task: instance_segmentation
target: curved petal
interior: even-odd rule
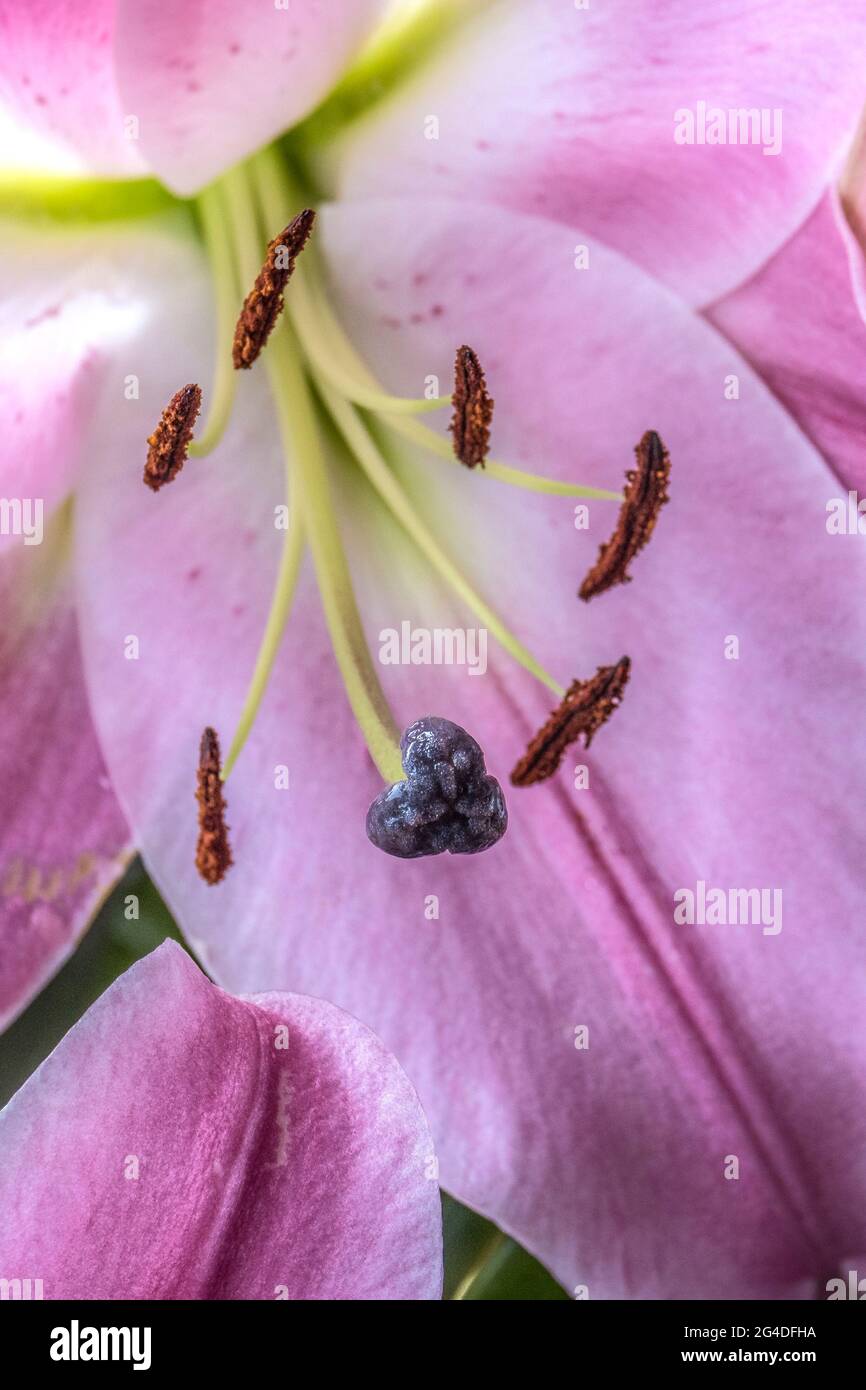
[[[439,1148],[444,1186],[497,1220],[546,1260],[567,1286],[588,1285],[592,1297],[810,1297],[843,1253],[864,1241],[864,951],[859,914],[863,838],[858,809],[864,779],[862,553],[826,534],[823,503],[832,480],[820,458],[729,345],[636,267],[593,243],[590,273],[574,272],[571,251],[582,230],[478,206],[416,201],[355,204],[326,210],[320,226],[333,280],[354,333],[393,389],[417,392],[431,372],[447,382],[457,342],[477,347],[497,402],[494,451],[514,462],[604,486],[619,480],[644,429],[659,428],[676,462],[674,498],[631,584],[584,607],[574,593],[613,517],[593,503],[589,535],[575,530],[572,500],[527,496],[435,459],[394,465],[457,559],[563,682],[628,652],[635,666],[625,703],[588,755],[576,748],[553,783],[509,796],[509,833],[497,848],[468,860],[392,861],[366,844],[362,817],[378,785],[337,683],[308,574],[258,721],[227,788],[236,865],[217,889],[196,880],[190,791],[197,736],[208,721],[228,737],[241,707],[278,558],[272,508],[282,499],[274,429],[259,376],[248,382],[228,438],[207,468],[187,468],[158,516],[97,449],[82,495],[79,563],[88,669],[109,763],[151,870],[214,975],[237,990],[288,985],[324,993],[372,1021],[418,1085]],[[477,735],[501,781],[548,710],[550,698],[492,652],[489,674],[475,680],[457,666],[391,668],[385,675],[402,723],[427,712],[455,718]],[[385,627],[473,623],[422,569],[348,466],[338,475],[371,644]],[[783,931],[674,923],[675,892],[698,884],[783,890]],[[130,677],[111,660],[110,633],[134,626],[151,656]],[[590,790],[573,790],[574,764],[590,766]],[[740,400],[725,399],[725,377],[740,374]]]
[[[0,1027],[5,1027],[41,988],[73,950],[99,902],[121,872],[127,857],[129,833],[112,791],[89,713],[68,566],[68,518],[59,520],[42,546],[29,548],[17,537],[18,550],[0,558],[0,784],[4,788],[0,824]]]
[[[827,499],[848,487],[866,492],[866,463],[861,442],[866,435],[866,339],[863,255],[847,224],[834,191],[828,191],[810,218],[754,278],[708,310],[709,319],[753,365],[835,469],[841,484]]]
[[[337,151],[336,192],[350,198],[390,194],[482,199],[574,224],[635,260],[694,304],[706,304],[743,281],[798,227],[817,202],[855,127],[863,99],[866,15],[845,0],[817,7],[808,0],[781,0],[746,8],[737,0],[701,6],[686,0],[580,7],[556,0],[515,0],[487,8],[384,105],[351,129]],[[712,110],[743,112],[767,123],[758,143],[697,143],[712,125]],[[694,116],[693,144],[677,144],[675,131],[688,135],[689,112]]]
[[[140,143],[150,167],[177,193],[191,194],[304,116],[324,95],[366,37],[381,10],[383,0],[305,0],[304,5],[264,3],[253,0],[189,0],[182,5],[166,6],[159,0],[118,0],[116,51],[118,82],[126,105],[140,120]]]
[[[105,398],[122,404],[140,387],[138,343],[148,334],[151,315],[174,281],[190,244],[188,223],[183,215],[173,214],[103,227],[52,229],[38,222],[0,224],[0,496],[40,503],[46,517],[69,495],[82,463],[82,449],[89,420]],[[0,537],[0,548],[11,543],[5,528]]]
[[[269,994],[238,1000],[214,987],[175,943],[166,942],[112,985],[18,1093],[0,1117],[0,1190],[6,1215],[0,1242],[3,1270],[41,1279],[48,1299],[436,1299],[441,1293],[441,1213],[430,1138],[417,1097],[395,1061],[368,1029],[328,1003],[298,995]]]
[[[4,787],[0,831],[0,1027],[12,1020],[70,954],[102,897],[121,872],[129,850],[129,832],[110,785],[88,708],[69,564],[71,515],[61,509],[88,454],[87,427],[102,408],[114,419],[135,408],[134,393],[145,388],[161,349],[152,327],[184,302],[180,284],[196,288],[196,314],[207,317],[202,269],[183,217],[173,216],[97,229],[51,231],[39,224],[3,228],[0,276],[4,293],[0,319],[0,784]],[[143,439],[135,452],[113,455],[113,466],[140,475],[144,452]],[[123,630],[112,647],[112,659],[127,668],[130,631]]]
[[[50,138],[56,146],[73,154],[80,167],[102,174],[132,176],[145,171],[133,125],[127,124],[118,93],[112,57],[116,0],[76,0],[75,5],[57,5],[51,0],[0,0],[0,106],[6,105],[24,128],[29,127]]]

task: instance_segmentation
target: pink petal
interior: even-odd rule
[[[0,1243],[3,1270],[43,1279],[45,1299],[436,1299],[441,1293],[440,1205],[430,1138],[416,1095],[396,1063],[372,1032],[328,1003],[298,995],[266,994],[239,1001],[214,987],[175,943],[167,942],[121,977],[72,1030],[12,1101],[0,1119],[0,1191],[5,1215]]]
[[[191,194],[302,118],[327,92],[367,36],[382,7],[381,0],[311,0],[278,8],[268,0],[188,0],[182,5],[167,6],[159,0],[118,0],[116,51],[117,76],[126,107],[140,118],[140,145],[152,170],[177,193]]]
[[[125,451],[113,452],[110,422],[135,406],[126,396],[148,382],[163,352],[152,326],[175,310],[184,315],[187,295],[195,295],[195,316],[188,315],[200,336],[207,322],[206,277],[198,250],[191,250],[186,218],[173,216],[96,230],[53,232],[33,225],[4,228],[0,261],[0,493],[5,505],[0,546],[0,762],[3,814],[0,822],[0,1024],[8,1023],[66,960],[129,856],[129,832],[111,787],[90,718],[69,567],[71,513],[57,514],[89,456],[88,429],[108,448],[114,469],[140,481],[146,438],[162,406],[150,401],[151,421]],[[110,659],[127,672],[136,664],[127,658],[134,630],[123,624],[109,636]],[[178,352],[184,353],[187,341],[178,329]]]
[[[862,8],[840,0],[818,6],[810,0],[779,0],[752,6],[726,0],[708,6],[682,0],[578,8],[562,0],[515,0],[486,9],[471,27],[467,24],[391,101],[350,129],[341,153],[336,191],[351,199],[386,194],[482,199],[583,227],[584,232],[627,254],[694,304],[706,304],[742,281],[794,232],[818,200],[855,126],[863,101],[866,17]],[[765,155],[760,144],[676,144],[676,112],[697,110],[698,101],[707,108],[767,110],[767,146],[772,147],[773,111],[781,113],[781,152]]]
[[[80,656],[77,625],[65,565],[68,555],[68,537],[55,535],[41,548],[25,548],[17,537],[18,552],[5,554],[0,561],[0,781],[3,791],[0,824],[0,1027],[7,1025],[70,955],[101,899],[121,873],[128,855],[128,830],[114,796],[91,721]]]
[[[862,253],[845,221],[835,193],[828,191],[810,218],[759,273],[745,285],[710,308],[707,315],[753,365],[828,460],[839,477],[839,486],[828,490],[828,496],[843,496],[848,486],[866,492],[866,460],[862,444],[866,433],[866,344]]]
[[[76,0],[75,4],[58,5],[51,0],[0,0],[0,103],[9,107],[25,129],[28,125],[77,155],[85,167],[96,173],[131,176],[145,171],[137,141],[128,134],[133,128],[123,124],[129,111],[123,109],[117,89],[112,58],[115,11],[114,0]]]
[[[187,468],[158,516],[97,446],[79,504],[85,643],[98,727],[148,865],[214,976],[235,989],[289,986],[315,990],[373,1022],[418,1086],[440,1152],[443,1184],[537,1251],[568,1287],[587,1284],[592,1297],[811,1297],[864,1230],[864,960],[860,916],[866,562],[859,547],[827,535],[823,507],[836,479],[752,372],[715,332],[630,264],[593,243],[591,273],[574,271],[571,251],[582,230],[469,203],[362,203],[325,210],[320,237],[345,311],[360,342],[394,389],[419,392],[431,371],[447,386],[456,343],[477,347],[497,401],[494,449],[514,463],[609,486],[620,482],[642,431],[657,427],[675,459],[674,498],[630,585],[584,607],[574,592],[613,520],[612,507],[592,503],[589,535],[575,530],[572,500],[530,497],[430,458],[398,470],[455,557],[562,682],[629,652],[635,670],[625,702],[588,756],[576,748],[552,784],[509,796],[511,823],[503,844],[473,860],[390,861],[364,841],[363,812],[379,785],[339,690],[308,573],[257,725],[227,788],[236,865],[218,889],[195,878],[192,772],[201,726],[214,722],[227,741],[241,708],[278,556],[273,507],[283,499],[276,435],[262,377],[246,382],[230,436],[208,465]],[[476,733],[502,781],[552,702],[492,651],[490,675],[475,680],[458,667],[382,669],[400,719],[445,713]],[[383,626],[475,624],[425,573],[349,467],[336,476],[373,650]],[[698,884],[783,889],[784,929],[675,925],[674,892]],[[105,635],[132,625],[150,656],[131,673],[118,670]],[[591,766],[591,790],[572,789],[576,763]],[[729,634],[740,638],[739,660],[723,656]],[[730,373],[739,375],[739,400],[724,398]],[[739,1180],[723,1176],[731,1154],[740,1160]],[[580,1026],[589,1026],[589,1050],[574,1047]]]
[[[149,332],[150,320],[157,310],[191,251],[187,218],[173,214],[131,223],[114,223],[102,228],[50,230],[38,223],[5,223],[0,234],[0,495],[41,502],[46,520],[71,491],[82,463],[84,437],[100,408],[123,406],[150,369],[141,345],[151,343],[149,356],[159,354]],[[0,549],[10,543],[10,537],[0,535]]]

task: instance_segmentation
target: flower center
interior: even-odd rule
[[[201,394],[193,384],[175,393],[151,439],[145,480],[155,490],[176,477],[186,454],[203,457],[219,443],[231,414],[239,369],[248,369],[263,355],[283,445],[288,522],[271,604],[247,695],[219,778],[228,779],[254,723],[290,613],[303,547],[309,544],[333,650],[355,718],[384,782],[395,785],[371,806],[367,831],[375,844],[393,854],[470,853],[487,847],[503,834],[507,817],[500,788],[486,773],[480,748],[467,732],[438,715],[416,720],[401,740],[366,643],[334,508],[322,444],[323,414],[377,494],[432,567],[511,657],[563,702],[555,719],[558,750],[582,735],[587,741],[616,705],[625,679],[592,710],[597,678],[563,687],[537,660],[451,559],[404,489],[381,440],[397,434],[453,465],[483,469],[485,479],[535,492],[623,502],[620,521],[611,543],[623,568],[649,536],[665,486],[648,493],[640,448],[658,472],[667,456],[651,431],[638,449],[638,483],[629,475],[631,503],[620,494],[527,473],[487,457],[493,406],[481,364],[470,346],[456,348],[454,396],[418,400],[392,396],[381,386],[349,340],[331,306],[314,248],[301,255],[315,223],[281,154],[274,145],[233,170],[199,197],[198,206],[216,294],[218,339],[213,392],[203,433],[190,442]],[[451,405],[451,444],[420,423],[419,415]],[[532,777],[519,776],[525,759],[515,768],[514,785],[540,780],[559,763],[548,755]],[[208,738],[208,777],[219,757],[215,735]],[[209,870],[208,882],[219,881],[200,842],[199,859]],[[636,498],[643,509],[637,524],[632,516]],[[225,838],[224,869],[232,861]],[[251,288],[238,315],[241,294]]]

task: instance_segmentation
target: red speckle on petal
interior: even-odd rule
[[[431,306],[430,314],[434,317],[439,317],[443,315],[444,309],[442,305],[437,303]]]
[[[62,308],[62,304],[54,304],[42,310],[29,320],[26,320],[24,326],[27,328],[32,328],[49,319],[56,318],[61,312]]]
[[[238,55],[241,51],[241,47],[240,43],[236,42],[232,42],[229,46],[228,50],[231,55]]]

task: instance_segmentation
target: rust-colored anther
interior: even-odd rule
[[[225,820],[226,804],[222,792],[220,747],[217,733],[210,726],[204,730],[201,740],[196,795],[198,806],[199,835],[195,862],[200,875],[210,886],[220,882],[233,862]]]
[[[477,356],[470,347],[463,345],[457,349],[452,403],[454,409],[450,425],[455,456],[468,468],[483,466],[488,449],[494,402],[487,390],[485,377]]]
[[[567,690],[561,704],[530,743],[526,752],[512,771],[510,779],[513,785],[523,787],[548,779],[557,770],[567,747],[583,735],[586,749],[598,730],[608,719],[620,703],[630,674],[630,659],[624,656],[615,666],[601,667],[594,676],[584,681],[575,680]]]
[[[616,528],[610,539],[601,546],[595,563],[586,576],[579,590],[579,596],[585,601],[620,583],[629,583],[628,565],[651,538],[660,510],[669,501],[670,460],[666,449],[658,434],[651,430],[645,433],[635,450],[637,465],[626,473],[627,484]]]
[[[269,245],[264,263],[244,303],[235,330],[232,349],[233,363],[236,369],[249,369],[259,356],[284,306],[283,291],[294,269],[296,259],[305,246],[311,232],[315,218],[315,211],[306,208],[297,215]]]
[[[158,425],[147,441],[149,447],[143,477],[145,484],[155,491],[173,480],[182,468],[187,456],[187,451],[201,404],[201,388],[196,384],[188,384],[174,394],[163,412]]]

